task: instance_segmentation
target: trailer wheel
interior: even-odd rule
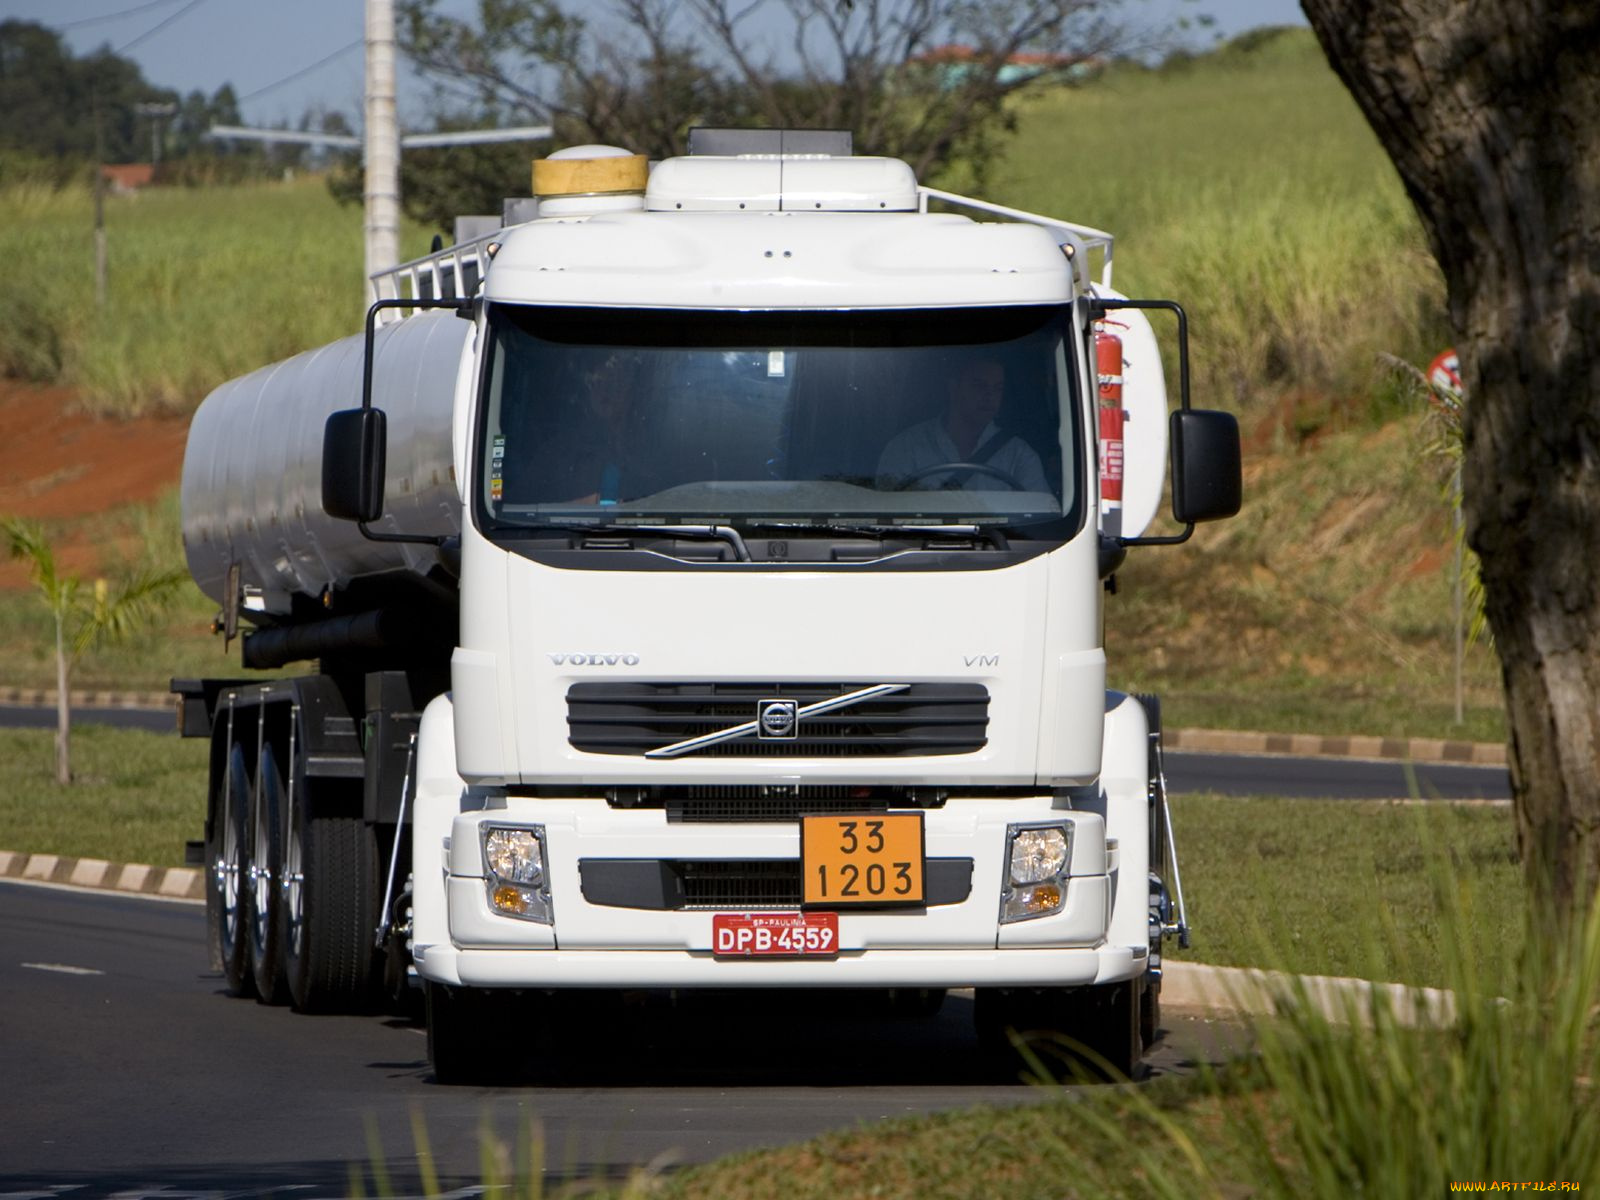
[[[487,1085],[514,1081],[524,1066],[521,1050],[529,1042],[530,1029],[515,1029],[509,1018],[513,996],[471,988],[449,988],[433,982],[425,983],[425,1001],[428,1057],[437,1083],[444,1085]]]
[[[207,891],[208,931],[213,938],[211,953],[222,974],[227,992],[234,996],[248,996],[253,986],[251,971],[245,883],[248,870],[247,818],[250,806],[250,783],[243,750],[236,744],[230,747],[215,802],[214,817],[207,849]]]
[[[249,828],[251,833],[246,899],[250,947],[250,966],[258,999],[264,1004],[283,1004],[287,998],[282,949],[283,910],[281,881],[283,877],[284,832],[283,827],[284,791],[282,778],[270,745],[261,754],[250,806]]]
[[[1149,744],[1147,770],[1150,784],[1149,825],[1149,868],[1151,875],[1149,907],[1150,941],[1147,971],[1140,1007],[1140,1027],[1142,1039],[1146,1048],[1155,1042],[1160,1028],[1160,1003],[1162,952],[1162,930],[1167,918],[1163,872],[1166,866],[1168,833],[1165,822],[1165,808],[1160,790],[1163,786],[1157,747],[1162,728],[1160,696],[1152,694],[1137,694],[1136,698],[1145,709],[1152,737]]]
[[[282,894],[284,960],[293,1007],[302,1012],[338,1011],[364,1007],[370,1002],[378,881],[377,849],[371,830],[359,816],[311,815],[307,796],[300,790],[292,798],[293,816],[289,823]]]

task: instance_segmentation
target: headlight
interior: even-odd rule
[[[491,828],[484,838],[484,856],[487,870],[504,882],[527,885],[540,883],[543,873],[542,853],[537,833],[531,829],[515,829]]]
[[[548,924],[552,919],[549,893],[545,873],[544,831],[542,826],[504,827],[485,825],[481,831],[486,891],[489,907],[495,913]]]
[[[1069,843],[1065,829],[1058,827],[1034,829],[1022,829],[1014,832],[1010,860],[1010,879],[1013,884],[1029,884],[1050,881],[1062,874],[1067,863]]]
[[[1071,826],[1056,825],[1037,827],[1012,826],[1008,830],[1007,877],[1002,899],[1000,921],[1004,923],[1051,915],[1060,911],[1064,905],[1071,854]]]

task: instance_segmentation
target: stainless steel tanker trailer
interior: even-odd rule
[[[688,156],[657,163],[605,147],[580,147],[534,164],[537,217],[384,273],[365,332],[218,388],[195,415],[183,475],[187,560],[230,639],[243,623],[241,673],[178,682],[184,732],[212,746],[205,837],[209,949],[231,992],[311,1010],[366,1005],[381,991],[424,996],[432,1064],[441,1082],[513,1074],[561,993],[576,989],[823,988],[887,992],[926,1010],[953,988],[973,988],[979,1033],[999,1045],[1009,1029],[1066,1031],[1123,1073],[1134,1071],[1159,1022],[1162,940],[1185,931],[1160,768],[1158,706],[1107,687],[1101,604],[1129,546],[1176,542],[1239,507],[1238,427],[1228,414],[1190,408],[1183,312],[1172,302],[1127,300],[1111,288],[1112,238],[1101,231],[921,187],[903,162],[851,155],[847,134],[697,130]],[[1176,320],[1180,394],[1170,406],[1150,315]],[[1173,532],[1152,536],[1170,459]]]
[[[343,1008],[369,999],[374,974],[389,964],[391,988],[403,984],[404,953],[385,936],[387,868],[405,856],[408,839],[401,803],[412,740],[425,702],[447,689],[459,607],[455,540],[462,520],[452,452],[452,420],[458,383],[471,379],[471,325],[447,311],[423,313],[374,331],[373,384],[388,414],[389,516],[383,523],[447,543],[371,541],[356,524],[326,515],[321,494],[322,442],[328,414],[362,397],[365,339],[358,335],[257,371],[220,387],[202,404],[191,425],[182,484],[185,547],[190,571],[202,590],[222,606],[224,624],[251,623],[241,642],[243,667],[264,673],[314,659],[315,674],[174,682],[183,699],[184,732],[213,742],[205,848],[210,953],[231,991],[310,1009]],[[403,919],[410,892],[401,885],[387,894]]]

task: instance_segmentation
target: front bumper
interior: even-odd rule
[[[982,950],[893,950],[846,952],[833,959],[718,960],[708,952],[638,951],[553,951],[535,954],[514,950],[462,950],[450,945],[417,947],[416,966],[423,978],[450,985],[516,988],[710,988],[767,987],[806,988],[1074,986],[1131,979],[1145,970],[1144,948],[1119,947]]]
[[[579,862],[600,859],[795,860],[800,853],[797,823],[674,824],[659,810],[614,810],[597,801],[503,797],[452,819],[443,890],[448,916],[448,938],[420,939],[412,949],[419,975],[439,983],[490,987],[940,987],[1077,985],[1131,977],[1144,969],[1144,946],[1106,946],[1115,875],[1106,853],[1104,823],[1099,814],[1067,810],[1060,801],[1044,796],[1025,799],[956,798],[925,814],[925,847],[928,857],[971,861],[971,887],[959,901],[910,910],[839,910],[839,955],[829,958],[717,959],[711,953],[713,911],[749,911],[739,906],[658,910],[594,903],[585,895]],[[1064,906],[1054,915],[1002,925],[999,921],[1008,825],[1060,820],[1073,826],[1073,848]],[[536,822],[545,830],[553,923],[545,924],[499,915],[488,906],[480,853],[481,825]]]

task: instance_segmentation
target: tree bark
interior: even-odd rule
[[[1600,6],[1585,0],[1301,0],[1328,58],[1385,146],[1418,210],[1445,276],[1466,391],[1464,508],[1469,542],[1480,557],[1488,616],[1501,660],[1510,729],[1510,758],[1519,852],[1535,896],[1569,912],[1600,876],[1600,375],[1600,33]]]

